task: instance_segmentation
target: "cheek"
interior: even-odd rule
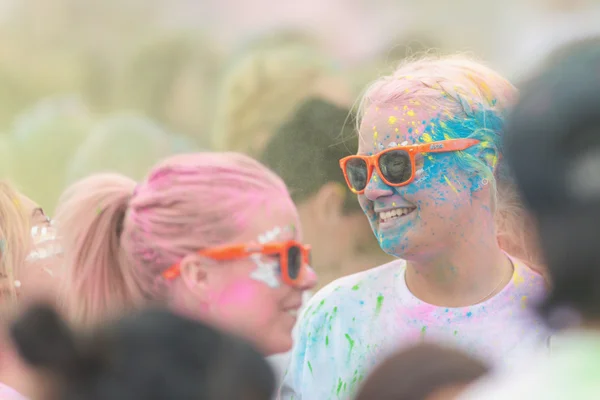
[[[249,278],[234,280],[224,287],[218,294],[215,299],[215,304],[218,312],[221,318],[230,320],[232,322],[240,322],[245,320],[254,321],[259,321],[267,319],[276,311],[276,300],[273,291],[264,285]]]

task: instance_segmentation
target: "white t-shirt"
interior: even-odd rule
[[[370,270],[339,279],[324,288],[311,299],[299,323],[298,339],[292,352],[291,361],[285,376],[280,395],[281,399],[310,400],[347,399],[351,397],[365,376],[379,362],[399,349],[421,341],[431,341],[453,345],[493,363],[516,361],[521,350],[536,348],[541,343],[545,344],[549,334],[542,323],[526,305],[544,295],[545,281],[519,261],[512,259],[515,267],[513,279],[499,294],[484,302],[473,306],[458,308],[437,307],[423,302],[410,293],[405,282],[405,261],[398,260]]]
[[[24,396],[22,395],[11,387],[2,383],[0,383],[0,400],[29,400]]]
[[[507,371],[493,375],[475,386],[459,398],[463,400],[515,400],[526,399],[561,400],[600,399],[600,337],[600,333],[578,331],[569,333],[559,339],[560,344],[551,350],[551,354],[541,354],[523,361],[520,366],[512,371]]]

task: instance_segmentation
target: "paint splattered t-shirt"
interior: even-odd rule
[[[552,350],[551,354],[540,354],[523,362],[519,367],[512,371],[493,376],[477,385],[459,398],[463,400],[493,400],[516,399],[568,400],[585,399],[600,399],[600,334],[580,331],[570,333],[562,337],[560,341],[560,347]]]
[[[300,320],[298,336],[280,394],[281,400],[314,400],[347,399],[352,396],[365,376],[378,363],[395,351],[420,341],[434,341],[438,343],[455,345],[471,354],[493,363],[517,361],[522,350],[534,349],[541,343],[545,343],[549,335],[544,326],[527,307],[527,303],[543,296],[545,289],[544,279],[519,261],[512,259],[515,267],[512,281],[498,294],[485,302],[473,306],[457,308],[438,307],[423,302],[410,293],[405,281],[405,262],[400,260],[363,272],[339,279],[324,288],[312,298]]]

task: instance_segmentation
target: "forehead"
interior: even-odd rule
[[[292,240],[300,240],[300,226],[298,214],[293,204],[285,204],[288,202],[278,202],[274,204],[268,204],[252,213],[245,228],[239,237],[241,242],[260,242]]]
[[[362,120],[359,132],[359,154],[373,154],[388,147],[392,143],[399,144],[406,141],[410,144],[421,142],[431,132],[440,116],[437,106],[424,104],[418,100],[409,100],[395,105],[372,105],[367,108]]]

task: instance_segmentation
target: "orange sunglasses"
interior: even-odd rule
[[[271,242],[263,244],[243,244],[224,246],[198,251],[199,255],[219,261],[223,261],[244,258],[248,257],[254,254],[261,254],[267,256],[277,256],[280,268],[280,275],[284,283],[293,287],[299,286],[302,282],[306,270],[310,263],[310,246],[302,244],[292,240],[293,241],[275,242]],[[180,262],[170,267],[162,273],[163,278],[170,280],[174,279],[180,275]]]
[[[389,148],[371,156],[357,155],[348,156],[340,160],[340,166],[343,172],[347,185],[354,194],[363,194],[368,183],[371,179],[374,168],[384,182],[389,186],[396,187],[407,185],[414,180],[416,166],[415,155],[421,153],[436,153],[458,151],[467,149],[481,142],[476,139],[450,139],[440,141]]]

